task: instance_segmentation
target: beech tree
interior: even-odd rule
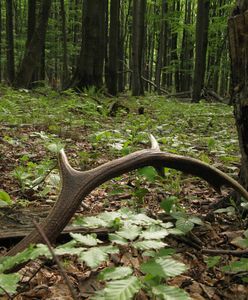
[[[194,76],[193,85],[192,102],[198,102],[200,99],[202,89],[204,85],[204,81],[206,64],[206,57],[208,41],[208,37],[209,15],[209,10],[210,0],[198,0],[197,14],[196,29],[196,40],[195,61]]]
[[[29,87],[35,70],[41,58],[42,53],[44,46],[47,27],[50,9],[52,0],[42,0],[41,5],[38,22],[36,27],[32,35],[30,42],[27,42],[23,59],[19,70],[16,76],[14,84],[17,87],[22,87],[27,88]]]
[[[234,112],[238,134],[241,154],[241,161],[240,180],[244,187],[248,190],[248,42],[247,44],[248,29],[247,25],[248,19],[248,0],[241,1],[237,1],[237,6],[233,13],[233,16],[229,18],[228,23],[229,39],[231,63],[232,75],[232,92],[231,97],[234,108]]]
[[[133,14],[132,37],[132,91],[132,95],[137,96],[144,94],[143,84],[142,79],[142,61],[143,57],[144,39],[145,16],[146,6],[146,0],[133,0]]]
[[[105,51],[105,17],[108,1],[106,0],[84,0],[83,5],[82,35],[82,41],[80,54],[75,72],[71,81],[69,87],[73,88],[77,88],[81,90],[90,86],[94,86],[98,89],[102,87],[103,83],[103,70]]]
[[[14,52],[14,44],[13,25],[13,1],[11,0],[6,0],[6,41],[7,67],[7,75],[8,81],[11,85],[13,83],[15,75],[15,71]]]
[[[111,0],[110,11],[110,24],[109,41],[108,46],[109,44],[108,51],[109,56],[108,59],[108,76],[107,87],[110,94],[115,95],[117,94],[118,86],[118,69],[119,59],[118,55],[119,49],[118,45],[119,39],[119,24],[120,4],[120,0]]]

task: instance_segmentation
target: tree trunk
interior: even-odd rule
[[[201,95],[201,91],[204,85],[205,72],[206,64],[206,56],[208,41],[208,36],[209,14],[209,10],[210,0],[198,0],[197,16],[196,25],[196,44],[195,63],[192,98],[192,102],[199,102]]]
[[[157,56],[156,70],[155,79],[155,83],[157,87],[157,90],[158,94],[161,94],[160,86],[161,84],[161,73],[163,65],[163,61],[165,54],[164,55],[165,47],[165,30],[166,30],[164,18],[165,18],[166,8],[166,0],[162,0],[161,23],[160,27],[161,26],[159,38]]]
[[[192,22],[191,14],[192,10],[191,8],[192,4],[190,0],[186,0],[185,5],[185,13],[184,22],[185,26],[183,30],[182,44],[180,58],[180,90],[181,92],[185,91],[189,91],[192,83],[192,78],[191,80],[192,74],[191,76],[192,72],[193,50],[193,39],[191,33],[187,27],[187,25],[191,24]]]
[[[118,52],[119,30],[119,22],[120,4],[120,0],[111,0],[110,13],[110,23],[109,44],[109,56],[108,65],[109,79],[107,89],[108,87],[108,91],[111,95],[115,95],[117,94],[118,80]]]
[[[241,156],[241,161],[240,180],[244,187],[248,190],[248,29],[247,25],[248,21],[248,1],[238,1],[237,9],[234,11],[234,15],[228,20],[229,44],[231,61],[232,83],[232,94],[231,96],[234,107],[234,112],[238,134]],[[240,2],[244,2],[241,5]]]
[[[171,48],[171,57],[173,66],[174,78],[175,89],[177,93],[179,90],[179,80],[180,82],[179,73],[179,67],[178,52],[177,54],[178,48],[178,35],[177,31],[175,31],[172,33]],[[177,15],[180,11],[180,0],[178,0],[173,2],[173,10],[176,14]]]
[[[0,83],[2,80],[2,3],[0,0]]]
[[[62,36],[63,54],[63,58],[62,77],[62,83],[61,85],[63,89],[64,87],[64,86],[68,79],[68,62],[67,39],[66,20],[66,14],[64,4],[64,0],[60,0],[61,21],[62,25]]]
[[[16,77],[14,84],[17,87],[29,88],[32,78],[32,76],[42,57],[44,57],[44,52],[45,38],[47,29],[49,14],[51,6],[51,0],[42,0],[38,23],[33,34],[32,38],[30,42],[26,47],[24,57],[22,61],[21,65]]]
[[[28,21],[27,34],[27,38],[26,43],[28,44],[25,46],[28,46],[31,41],[32,38],[35,30],[36,24],[36,0],[29,0],[28,3]]]
[[[139,96],[144,94],[142,79],[142,60],[143,56],[144,34],[145,18],[146,4],[146,0],[133,0],[133,14],[132,37],[132,63],[133,67],[132,68],[133,71],[132,76],[132,96]]]
[[[6,0],[6,41],[7,47],[6,51],[7,55],[7,77],[9,84],[13,84],[14,79],[15,75],[15,71],[14,54],[14,44],[13,25],[13,1],[11,0]]]
[[[103,70],[105,51],[105,26],[107,26],[105,23],[105,12],[107,8],[107,0],[84,0],[83,5],[82,38],[82,42],[80,54],[77,66],[71,82],[68,86],[81,90],[90,86],[94,86],[98,89],[102,88],[103,82]]]

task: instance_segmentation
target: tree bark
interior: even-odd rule
[[[2,80],[2,3],[0,0],[0,83]]]
[[[13,1],[11,0],[6,0],[6,41],[7,47],[6,51],[7,55],[7,77],[9,84],[13,84],[14,79],[15,75],[15,71],[14,52],[14,44],[13,25]]]
[[[109,54],[108,67],[109,77],[108,84],[107,89],[108,87],[108,91],[111,95],[115,95],[117,94],[118,86],[118,52],[119,30],[119,24],[120,4],[120,0],[111,0],[110,13],[110,23],[109,44]]]
[[[195,63],[192,98],[192,102],[199,102],[201,94],[201,91],[204,85],[204,81],[206,64],[206,56],[208,41],[208,34],[209,16],[209,12],[210,0],[198,0],[197,16],[196,27],[196,44]]]
[[[67,39],[66,20],[66,14],[64,4],[64,0],[60,0],[61,21],[62,32],[62,36],[63,54],[63,58],[62,77],[62,84],[61,82],[62,88],[64,88],[66,81],[67,83],[69,73],[68,68],[68,58],[67,43]]]
[[[139,96],[144,94],[142,79],[142,60],[143,56],[144,34],[145,18],[146,4],[146,0],[133,0],[133,14],[132,37],[132,65],[133,63],[132,71],[133,69],[132,78],[132,96]]]
[[[107,8],[108,0],[84,0],[83,4],[82,39],[81,49],[79,58],[76,70],[70,83],[69,87],[78,89],[82,90],[91,86],[94,86],[98,89],[102,88],[103,82],[103,70],[105,51],[105,12]]]
[[[36,0],[29,0],[28,3],[28,19],[27,36],[27,42],[26,40],[27,45],[25,46],[28,46],[31,41],[32,38],[35,30],[36,24]]]
[[[178,35],[177,31],[173,31],[171,39],[171,56],[173,68],[174,82],[176,91],[177,93],[180,89],[179,88],[180,83],[179,74],[179,67],[178,52],[177,54],[178,48]],[[173,5],[173,10],[176,15],[180,12],[180,0],[174,0]]]
[[[240,180],[244,187],[248,190],[248,25],[247,27],[248,21],[248,0],[244,1],[237,1],[237,6],[233,16],[229,18],[228,23],[229,41],[229,45],[231,61],[232,83],[232,91],[231,96],[234,107],[234,112],[238,134],[241,156],[241,161]]]
[[[184,24],[185,26],[183,30],[182,44],[180,56],[180,90],[181,92],[190,90],[192,83],[191,75],[192,73],[193,50],[193,44],[194,42],[191,34],[187,26],[192,23],[192,19],[191,17],[192,11],[191,6],[192,8],[192,3],[190,0],[186,0],[185,5],[185,11]]]
[[[15,79],[14,86],[18,87],[29,88],[32,78],[34,72],[41,59],[44,55],[44,50],[45,38],[47,29],[48,21],[51,5],[52,0],[42,0],[38,23],[33,34],[32,38],[30,42],[26,47],[24,57],[21,64],[20,68]]]
[[[155,79],[155,83],[157,87],[157,91],[160,96],[161,92],[161,88],[160,90],[161,80],[161,74],[164,61],[163,61],[165,54],[164,55],[165,47],[165,35],[166,25],[164,20],[166,11],[166,0],[162,0],[161,20],[161,24],[158,46],[157,57],[156,70]]]

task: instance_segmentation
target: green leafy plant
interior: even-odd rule
[[[115,229],[114,233],[109,233],[109,242],[106,246],[95,234],[88,234],[84,235],[76,233],[71,233],[72,240],[65,244],[59,246],[54,250],[57,255],[75,255],[79,261],[83,262],[90,268],[95,270],[101,266],[103,262],[109,261],[111,255],[120,253],[122,247],[132,248],[137,250],[145,257],[151,256],[151,259],[141,264],[140,269],[142,276],[135,276],[132,268],[128,266],[122,266],[114,268],[106,268],[99,274],[99,280],[104,281],[106,284],[104,289],[96,293],[92,299],[112,299],[115,294],[115,299],[133,299],[133,297],[140,289],[145,290],[147,294],[157,296],[161,294],[162,300],[165,295],[175,295],[175,299],[180,296],[184,299],[189,299],[186,293],[179,289],[170,287],[164,290],[160,285],[169,278],[179,275],[187,269],[183,263],[177,261],[172,258],[173,250],[164,248],[168,245],[162,241],[170,232],[171,224],[163,222],[159,220],[155,220],[143,214],[137,214],[125,208],[115,212],[105,212],[93,217],[78,218],[75,224],[82,224],[87,228],[103,226]],[[0,283],[2,282],[0,293],[4,293],[15,294],[20,278],[16,272],[7,277],[5,272],[10,270],[17,265],[23,263],[41,256],[51,259],[51,255],[46,245],[39,245],[31,247],[13,257],[4,257],[0,259]]]
[[[201,219],[197,217],[190,215],[189,215],[184,211],[182,209],[178,204],[178,200],[176,197],[172,196],[173,197],[169,197],[161,202],[160,206],[169,214],[175,219],[176,219],[176,228],[184,234],[188,233],[189,232],[193,229],[195,225],[202,225],[203,223]]]
[[[0,190],[0,207],[12,205],[13,204],[13,200],[11,198],[8,193],[1,189]]]

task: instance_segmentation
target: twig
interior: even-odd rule
[[[63,267],[53,249],[50,242],[44,233],[44,232],[40,226],[39,225],[39,224],[34,221],[33,222],[33,223],[39,233],[44,241],[46,243],[51,254],[58,267],[60,270],[61,274],[63,277],[65,282],[68,287],[72,297],[75,300],[79,299],[78,298],[74,289]]]
[[[213,249],[203,248],[202,247],[201,252],[205,254],[216,255],[220,254],[227,255],[231,255],[239,257],[248,256],[248,249],[242,250],[231,250],[217,249]]]

